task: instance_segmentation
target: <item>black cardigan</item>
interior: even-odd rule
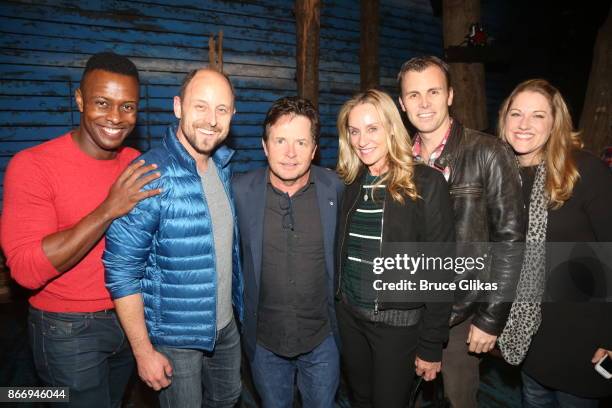
[[[388,192],[384,207],[383,222],[382,255],[386,253],[386,244],[393,243],[437,242],[455,242],[454,218],[447,184],[441,173],[425,165],[417,164],[414,169],[414,181],[420,198],[414,201],[406,197],[403,204],[393,200]],[[419,357],[427,361],[441,361],[442,346],[448,337],[448,326],[452,302],[433,301],[429,302],[413,302],[410,298],[411,292],[404,292],[407,296],[404,302],[380,302],[380,309],[410,309],[425,306],[417,353]],[[338,241],[336,270],[338,274],[336,281],[336,294],[340,286],[341,268],[346,253],[345,242],[354,205],[359,198],[361,181],[365,174],[365,167],[356,180],[345,189],[343,197],[340,216],[338,220]],[[447,281],[452,281],[452,271],[448,276]]]
[[[542,307],[542,324],[533,339],[523,367],[524,371],[543,385],[580,396],[596,398],[612,394],[612,380],[606,380],[594,370],[591,359],[597,348],[602,347],[612,351],[612,303],[589,301],[589,293],[582,290],[579,296],[568,291],[558,294],[558,288],[566,286],[576,286],[576,282],[583,288],[588,287],[591,271],[571,264],[548,272],[549,282]],[[559,210],[548,210],[547,242],[612,242],[612,173],[595,157],[579,150],[574,155],[580,175],[571,197]],[[530,191],[529,185],[533,183],[533,173],[523,168],[524,183],[528,184],[525,190]],[[594,288],[593,297],[597,297],[602,288]],[[612,279],[608,270],[607,282]]]

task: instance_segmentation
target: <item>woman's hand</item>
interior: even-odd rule
[[[437,374],[441,369],[441,362],[430,362],[423,360],[416,356],[415,363],[415,370],[417,375],[422,377],[425,381],[431,381],[435,379]]]
[[[598,348],[593,356],[592,360],[590,361],[594,364],[596,364],[607,354],[609,358],[612,358],[612,350],[607,350],[602,348]]]

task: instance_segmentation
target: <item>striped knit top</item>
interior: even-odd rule
[[[348,233],[346,239],[346,257],[343,261],[341,289],[343,299],[358,316],[372,322],[381,322],[395,326],[410,326],[418,323],[421,313],[421,309],[411,310],[379,310],[374,306],[377,302],[377,294],[373,287],[373,281],[377,278],[373,271],[373,258],[380,256],[384,206],[386,195],[386,185],[376,185],[378,176],[373,176],[368,172],[362,182],[360,196],[353,212],[350,216],[350,221],[347,229]]]
[[[361,195],[354,211],[351,216],[346,239],[347,257],[344,259],[342,289],[348,301],[353,305],[366,308],[374,308],[376,294],[372,286],[375,276],[372,271],[373,259],[379,256],[380,250],[383,212],[385,193],[384,185],[375,186],[376,178],[368,173],[365,178],[361,188]]]

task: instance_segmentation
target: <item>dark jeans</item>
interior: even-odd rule
[[[528,375],[524,372],[521,373],[523,383],[522,390],[522,408],[596,408],[600,405],[598,399],[585,398],[550,388],[544,386]]]
[[[331,334],[319,345],[311,351],[292,358],[281,357],[257,344],[255,354],[251,366],[254,383],[262,399],[262,408],[288,408],[293,407],[294,393],[294,382],[297,374],[297,384],[302,400],[302,406],[309,408],[333,408],[335,396],[339,383],[339,355],[337,346]]]
[[[343,371],[348,383],[351,396],[351,403],[353,408],[371,407],[378,408],[405,408],[409,400],[412,383],[415,377],[415,360],[418,337],[418,325],[407,327],[395,327],[384,324],[365,321],[354,315],[343,302],[337,302],[336,308],[342,346],[341,350]]]
[[[125,388],[133,370],[134,362],[130,347],[116,315],[112,310],[88,313],[61,313],[47,312],[30,307],[29,320],[29,336],[36,368],[39,376],[46,386],[69,387],[70,407],[120,407]]]
[[[167,356],[173,366],[172,384],[158,393],[161,408],[197,408],[204,407],[227,408],[234,407],[241,394],[241,386],[240,367],[241,359],[240,338],[235,321],[233,319],[226,327],[218,331],[215,346],[213,352],[208,352],[201,350],[156,346],[157,350]]]

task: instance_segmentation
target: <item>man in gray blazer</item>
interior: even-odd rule
[[[237,177],[232,184],[241,238],[242,261],[245,289],[244,295],[245,309],[243,332],[244,348],[250,362],[255,385],[261,397],[264,408],[283,408],[293,406],[294,381],[297,373],[297,384],[304,407],[332,408],[339,380],[339,356],[337,344],[337,327],[333,304],[334,248],[336,222],[343,185],[334,172],[311,164],[317,148],[320,127],[317,109],[308,101],[294,97],[278,99],[268,111],[264,124],[262,145],[268,160],[268,166]]]

